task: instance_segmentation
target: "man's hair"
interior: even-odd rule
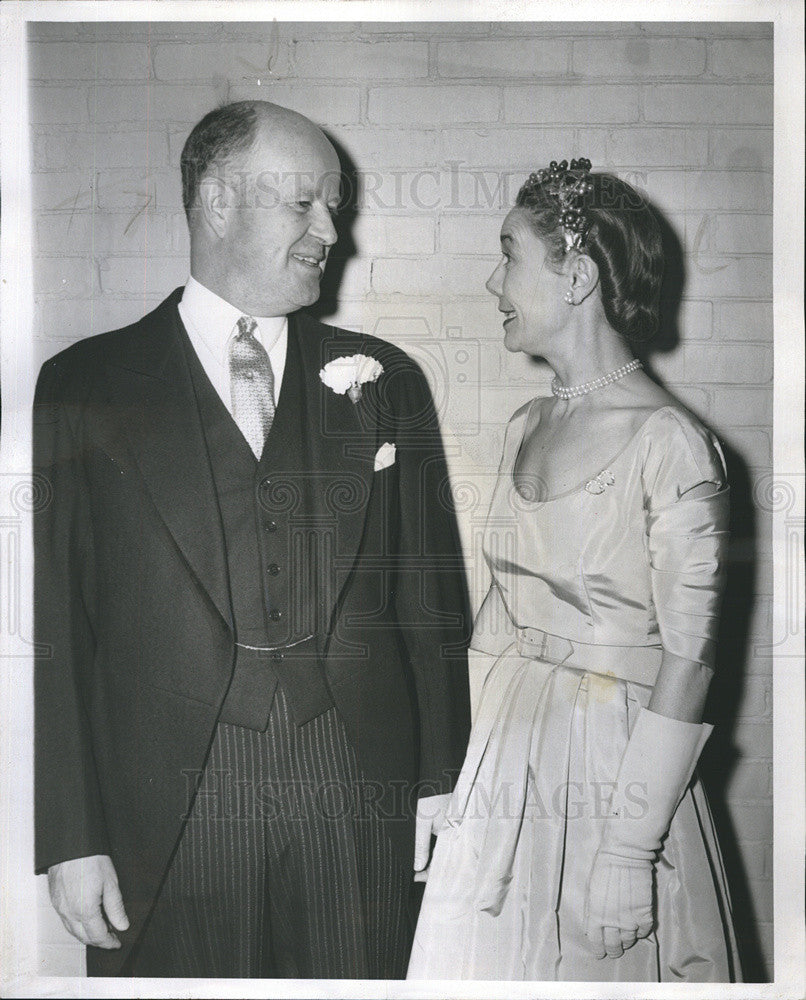
[[[205,115],[193,129],[185,142],[181,156],[182,193],[185,212],[188,217],[196,200],[199,184],[213,166],[221,166],[233,155],[247,151],[254,141],[258,119],[258,110],[255,101],[240,101],[221,106]]]

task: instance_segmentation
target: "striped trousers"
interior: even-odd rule
[[[282,690],[278,689],[265,733],[219,722],[192,810],[149,921],[122,973],[128,976],[278,978],[404,978],[412,938],[407,903],[411,877],[395,854],[376,814],[360,808],[362,775],[335,708],[298,728],[292,720]]]

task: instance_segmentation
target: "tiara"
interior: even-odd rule
[[[591,161],[585,157],[571,160],[570,167],[567,160],[551,161],[548,168],[543,168],[531,174],[523,187],[528,188],[541,187],[548,194],[559,202],[561,212],[560,221],[566,243],[566,250],[582,248],[589,224],[585,214],[583,204],[585,195],[593,190],[593,183],[587,178],[591,168]]]

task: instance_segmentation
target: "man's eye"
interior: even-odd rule
[[[312,204],[310,200],[301,199],[296,202],[297,206],[304,209],[309,209]]]

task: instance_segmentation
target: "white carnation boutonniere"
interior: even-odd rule
[[[384,370],[380,362],[373,358],[362,354],[357,354],[349,357],[345,356],[337,358],[327,363],[319,373],[321,381],[336,393],[342,395],[346,393],[355,405],[362,397],[362,387],[364,383],[376,381]]]

